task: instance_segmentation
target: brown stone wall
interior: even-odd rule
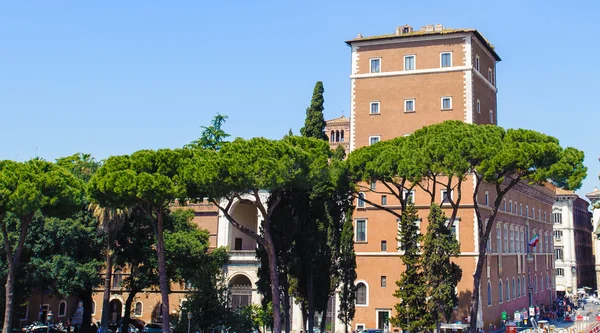
[[[359,49],[360,56],[358,62],[358,74],[365,74],[370,72],[370,58],[381,58],[381,72],[400,71],[404,70],[404,55],[415,55],[415,69],[423,69],[440,68],[440,53],[445,52],[451,52],[453,66],[465,66],[463,46],[464,38],[450,38],[442,41],[440,40],[413,42],[406,42],[389,44],[360,46]]]
[[[369,136],[381,135],[381,140],[386,140],[412,133],[416,130],[428,125],[449,120],[465,120],[463,72],[442,73],[356,79],[355,90],[355,126],[354,131],[355,149],[369,144]],[[452,110],[441,110],[441,97],[452,96]],[[415,112],[404,112],[404,99],[415,99]],[[380,101],[380,114],[370,114],[370,104],[374,101]]]

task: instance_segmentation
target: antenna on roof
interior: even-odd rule
[[[39,157],[38,156],[37,152],[38,150],[38,146],[36,146],[35,149],[35,158]]]
[[[342,108],[341,112],[343,118],[344,116],[344,110]]]

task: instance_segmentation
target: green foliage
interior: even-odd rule
[[[90,154],[82,153],[78,153],[67,157],[60,158],[56,160],[56,164],[64,168],[72,173],[76,177],[86,183],[91,179],[91,177],[99,167],[100,167],[101,163],[95,160]]]
[[[306,113],[305,125],[300,130],[301,135],[305,137],[310,137],[327,141],[327,136],[324,131],[326,124],[323,114],[324,106],[324,99],[323,95],[324,91],[323,84],[320,80],[315,85],[310,106],[307,108]]]
[[[202,266],[197,266],[194,276],[188,276],[188,282],[192,285],[193,290],[187,297],[187,301],[183,303],[181,310],[182,314],[192,313],[191,327],[193,331],[199,330],[206,331],[217,328],[222,325],[226,325],[231,318],[230,312],[228,309],[228,298],[227,289],[223,279],[221,269],[229,260],[226,248],[218,248],[213,251],[202,256],[204,261]],[[184,324],[184,329],[187,329],[187,319]]]
[[[191,142],[190,144],[186,145],[187,148],[198,149],[205,149],[217,151],[226,143],[224,140],[231,135],[226,133],[221,129],[221,128],[225,121],[228,117],[224,115],[218,114],[213,118],[211,126],[206,127],[202,126],[203,130],[200,138]]]
[[[345,159],[346,157],[346,152],[342,145],[338,145],[334,151],[332,155],[332,158],[340,161]]]
[[[398,238],[401,243],[400,250],[404,251],[401,257],[406,267],[400,278],[396,283],[398,287],[393,296],[401,300],[395,305],[396,315],[390,319],[394,326],[410,331],[421,331],[426,328],[431,327],[431,319],[427,310],[427,305],[425,297],[427,290],[427,283],[421,260],[419,245],[421,240],[421,235],[417,233],[418,226],[416,224],[419,218],[413,204],[409,202],[406,209],[403,211],[398,234]]]
[[[456,264],[452,262],[451,257],[458,257],[460,253],[460,246],[455,236],[451,231],[446,222],[446,216],[437,204],[431,204],[428,222],[427,232],[425,236],[421,260],[423,267],[425,281],[427,281],[427,308],[430,316],[433,323],[439,323],[442,318],[447,322],[450,322],[453,309],[458,305],[458,298],[455,289],[462,276],[462,269]]]
[[[345,223],[344,221],[343,230],[341,236],[339,256],[339,272],[341,287],[339,308],[338,317],[345,325],[345,332],[348,332],[348,327],[353,319],[355,314],[356,287],[354,283],[357,277],[356,270],[356,255],[354,249],[354,229],[352,219],[351,211],[348,211]]]

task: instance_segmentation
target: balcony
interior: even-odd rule
[[[256,259],[256,251],[254,250],[232,250],[229,252],[230,258],[230,263],[243,263],[241,262],[248,263],[258,263],[258,259]]]

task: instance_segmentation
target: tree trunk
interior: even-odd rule
[[[321,333],[324,333],[326,328],[326,323],[327,311],[328,307],[327,305],[325,309],[322,313],[322,315],[320,327]]]
[[[108,236],[108,242],[106,250],[106,271],[104,284],[103,299],[102,311],[101,324],[101,330],[103,333],[107,333],[108,331],[110,316],[109,318],[110,310],[110,292],[112,272],[112,266],[111,243],[111,238],[112,237]]]
[[[471,315],[469,332],[474,333],[478,332],[477,322],[478,320],[477,316],[479,307],[480,289],[481,278],[485,261],[485,257],[487,242],[483,242],[480,237],[479,251],[477,263],[475,272],[473,276],[473,290],[471,302],[470,317]]]
[[[12,254],[9,235],[7,231],[6,224],[2,224],[1,231],[2,229],[3,243],[6,254],[8,270],[8,274],[5,286],[5,314],[2,332],[9,333],[11,332],[12,322],[14,309],[14,305],[13,301],[14,297],[14,290],[16,271],[20,263],[20,258],[23,251],[25,239],[26,238],[28,226],[33,216],[32,214],[31,216],[21,219],[21,228],[18,243],[14,255]]]
[[[156,229],[157,245],[158,265],[160,285],[160,289],[162,301],[162,327],[163,333],[170,333],[169,302],[169,282],[167,278],[166,258],[164,245],[163,222],[163,213],[161,209],[156,211],[157,217],[157,225]]]
[[[304,332],[307,332],[307,311],[306,302],[304,301],[302,302],[301,303],[302,322]]]
[[[307,291],[308,315],[308,332],[313,333],[314,329],[314,299],[313,276],[314,276],[313,271],[312,262],[308,269]]]
[[[124,314],[122,324],[121,332],[126,333],[128,333],[128,328],[130,323],[131,313],[131,306],[136,294],[137,294],[138,290],[134,288],[132,288],[126,300],[125,305]]]
[[[16,267],[13,263],[13,265],[9,265],[9,271],[6,282],[5,309],[5,314],[3,328],[2,332],[11,332],[11,327],[13,315],[14,306],[13,301],[14,295],[15,273]],[[8,256],[8,260],[12,260],[10,258],[10,253]]]
[[[281,311],[281,300],[280,293],[279,278],[276,265],[276,257],[271,234],[269,229],[265,228],[264,232],[265,234],[265,248],[267,253],[267,257],[269,262],[269,273],[271,281],[272,302],[273,306],[273,333],[281,333],[282,324]]]
[[[286,333],[290,333],[290,304],[289,287],[289,283],[287,274],[282,282],[284,286],[283,285],[284,301],[284,306],[285,326],[285,331]]]
[[[81,326],[79,332],[82,333],[95,333],[97,332],[92,332],[91,327],[92,321],[91,323],[92,315],[92,305],[93,301],[91,292],[86,292],[79,295],[79,297],[83,304],[83,310],[84,308]]]

